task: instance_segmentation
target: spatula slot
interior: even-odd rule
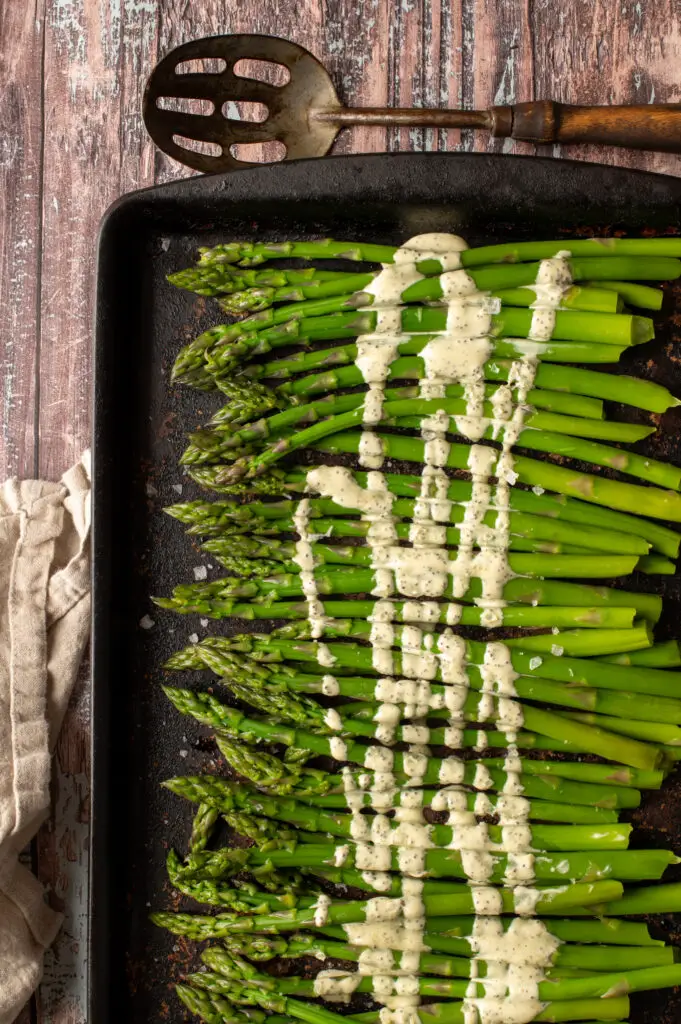
[[[200,57],[179,62],[175,67],[175,74],[180,75],[202,73],[208,73],[217,74],[221,73],[226,69],[227,65],[226,61],[222,58],[216,57]]]
[[[222,156],[223,150],[221,146],[215,143],[203,140],[204,141],[189,138],[184,136],[173,134],[172,141],[179,147],[189,152],[196,153],[203,155],[218,157]]]
[[[267,119],[269,111],[267,106],[263,103],[252,101],[240,101],[228,100],[222,106],[221,111],[224,117],[231,120],[241,121],[245,123],[262,123]]]
[[[259,143],[235,143],[230,146],[229,152],[232,157],[238,160],[251,163],[273,163],[282,161],[286,158],[287,146],[279,140],[273,140],[265,144]]]
[[[156,99],[156,104],[157,108],[164,110],[176,111],[204,116],[209,116],[214,112],[215,106],[212,101],[205,99],[199,99],[171,96],[161,96]]]
[[[290,80],[291,76],[290,71],[285,65],[271,61],[242,58],[235,62],[233,72],[237,77],[248,78],[279,87],[286,85]]]

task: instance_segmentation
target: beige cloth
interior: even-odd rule
[[[0,1024],[12,1023],[41,979],[44,949],[54,940],[62,919],[46,905],[40,882],[17,860],[20,852],[37,831],[48,812],[51,756],[89,633],[90,611],[89,535],[90,514],[90,462],[88,452],[58,483],[10,479],[0,488]]]

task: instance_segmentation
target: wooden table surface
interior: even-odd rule
[[[546,0],[260,0],[32,0],[7,0],[0,16],[0,186],[4,204],[0,235],[0,333],[2,348],[0,471],[5,475],[59,477],[90,441],[90,386],[93,277],[98,222],[109,202],[127,191],[186,175],[186,170],[156,151],[147,137],[140,114],[143,85],[155,62],[177,44],[205,35],[233,32],[277,33],[306,45],[325,63],[346,102],[359,105],[458,105],[476,107],[542,98],[585,103],[681,102],[681,11],[674,0],[582,0],[564,4]],[[84,668],[57,750],[52,815],[33,847],[34,865],[54,904],[65,912],[65,926],[46,958],[44,983],[24,1016],[61,1024],[84,1021],[87,974],[87,939],[89,723],[88,676]],[[449,149],[534,153],[537,147],[448,132],[366,129],[346,133],[336,152]],[[539,147],[555,157],[569,157],[681,174],[681,157],[582,147]]]

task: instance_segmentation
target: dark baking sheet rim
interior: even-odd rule
[[[126,235],[131,223],[183,222],[195,232],[209,225],[236,201],[334,203],[361,198],[361,202],[425,204],[434,199],[452,204],[479,204],[488,200],[499,210],[517,200],[520,181],[532,194],[538,217],[556,203],[582,201],[598,209],[601,223],[609,223],[609,212],[628,200],[681,229],[681,178],[573,161],[480,154],[405,154],[399,153],[300,161],[221,175],[191,178],[131,193],[114,202],[103,218],[98,243],[97,285],[94,339],[93,435],[92,794],[90,856],[88,992],[88,1021],[104,1024],[112,1017],[110,923],[117,902],[107,852],[120,835],[109,798],[116,751],[111,731],[112,674],[113,616],[111,528],[114,511],[116,424],[124,405],[115,391],[116,334],[121,300],[122,262],[126,257]]]

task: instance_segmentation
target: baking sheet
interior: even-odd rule
[[[153,607],[149,595],[167,595],[174,584],[192,580],[194,566],[208,565],[208,579],[222,575],[219,565],[193,548],[180,523],[162,514],[163,506],[202,494],[177,465],[187,431],[206,421],[221,404],[220,396],[168,385],[169,370],[179,347],[222,318],[215,303],[168,286],[164,275],[194,262],[197,247],[235,238],[266,239],[335,237],[397,244],[414,233],[436,230],[462,233],[471,245],[514,239],[566,237],[578,234],[681,233],[681,180],[581,163],[530,158],[463,154],[398,154],[305,161],[180,182],[124,196],[105,216],[100,237],[95,353],[93,715],[93,778],[90,961],[90,1021],[135,1024],[188,1019],[172,990],[197,948],[155,927],[147,920],[150,910],[186,906],[167,884],[164,861],[170,845],[185,850],[193,807],[161,789],[158,783],[172,775],[215,771],[221,764],[205,729],[174,711],[160,689],[163,660],[195,636],[253,629],[253,623],[201,623],[198,616],[179,616]],[[669,287],[657,340],[623,361],[622,368],[659,381],[681,396],[681,289]],[[635,813],[635,845],[665,845],[681,855],[681,766],[661,794],[646,796],[644,810]],[[666,992],[632,997],[633,1022],[680,1021],[681,994]],[[674,410],[661,417],[659,432],[635,449],[681,463],[681,414]],[[667,603],[658,638],[681,635],[679,576],[661,579]],[[211,685],[209,673],[183,673],[177,685]],[[681,920],[668,918],[661,929],[670,941],[681,942]],[[139,625],[147,614],[155,623],[147,630]],[[641,587],[655,589],[656,583],[643,576]]]

